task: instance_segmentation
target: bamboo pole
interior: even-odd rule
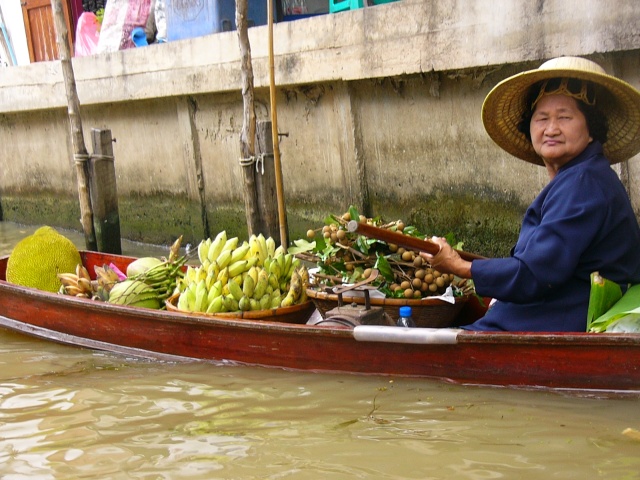
[[[278,130],[274,64],[273,37],[273,0],[268,0],[268,38],[269,60],[270,96],[274,162],[276,186],[276,194],[278,206],[278,215],[280,235],[280,242],[285,251],[287,250],[288,242],[287,222],[286,215],[283,186],[281,162],[280,155]]]
[[[257,200],[255,170],[254,164],[255,154],[256,114],[255,116],[253,73],[249,40],[248,35],[248,23],[247,19],[248,5],[248,0],[236,0],[236,25],[241,56],[241,71],[243,106],[243,125],[240,137],[241,160],[244,182],[244,199],[248,230],[249,235],[258,234],[261,226],[260,215],[257,208]]]
[[[61,67],[64,79],[68,106],[71,139],[74,151],[74,161],[76,169],[82,228],[84,233],[86,249],[91,250],[97,249],[89,189],[88,161],[89,157],[85,146],[77,92],[74,73],[71,61],[70,48],[68,41],[68,31],[63,9],[62,0],[51,0],[52,9],[56,33],[56,40],[61,63]]]

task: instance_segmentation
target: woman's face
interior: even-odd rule
[[[536,105],[531,121],[530,130],[533,147],[537,154],[542,158],[546,165],[556,171],[583,151],[592,140],[588,130],[586,118],[579,108],[575,99],[564,95],[544,95]]]

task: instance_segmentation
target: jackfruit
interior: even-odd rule
[[[7,281],[19,285],[51,292],[58,292],[62,285],[56,274],[63,273],[75,273],[77,265],[82,263],[79,251],[71,241],[51,227],[45,226],[35,231],[32,235],[26,237],[16,244],[8,260],[6,275]]]

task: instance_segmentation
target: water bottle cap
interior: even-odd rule
[[[412,315],[412,310],[410,306],[402,306],[399,311],[400,317],[411,317]]]

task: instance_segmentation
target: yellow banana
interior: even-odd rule
[[[280,305],[282,307],[288,307],[293,305],[294,303],[294,299],[292,295],[288,294],[282,301]]]
[[[217,263],[220,269],[222,269],[226,267],[230,264],[231,260],[232,252],[231,250],[225,250],[220,254],[216,260]]]
[[[251,311],[255,311],[260,310],[260,304],[257,299],[251,298],[249,299],[250,309]]]
[[[222,249],[223,253],[225,251],[233,251],[237,246],[239,241],[238,237],[232,237],[226,241]]]
[[[197,253],[198,251],[198,257],[201,263],[205,263],[204,262],[208,257],[209,247],[210,249],[211,243],[211,239],[209,238],[205,240],[202,240],[198,246]]]
[[[259,254],[260,262],[264,262],[264,261],[267,257],[268,256],[267,249],[266,239],[262,233],[260,233],[257,237],[257,239],[259,247]]]
[[[294,271],[291,280],[288,295],[292,297],[294,304],[298,300],[301,294],[302,290],[302,285],[300,276],[297,271]]]
[[[230,277],[234,277],[243,273],[247,270],[247,266],[248,262],[247,260],[240,260],[236,262],[229,264],[229,275]]]
[[[227,236],[226,231],[222,231],[217,234],[210,247],[209,246],[208,257],[209,261],[215,260],[220,254],[227,240]]]
[[[269,237],[266,239],[267,255],[273,257],[275,254],[276,245],[274,240],[273,237]]]
[[[198,284],[196,290],[196,294],[194,307],[194,311],[199,312],[205,312],[207,307],[207,295],[208,293],[206,288],[206,284],[205,280],[201,280]]]
[[[253,266],[249,268],[247,272],[247,275],[251,276],[254,282],[255,285],[256,283],[257,285],[259,272],[262,269],[257,268],[254,266]]]
[[[250,275],[247,275],[244,279],[242,287],[243,295],[250,298],[253,297],[256,284],[253,279]]]
[[[240,260],[243,260],[249,251],[250,247],[248,243],[244,242],[243,244],[235,248],[232,252],[230,263],[234,263]]]
[[[59,279],[63,286],[77,286],[79,278],[76,274],[70,273],[59,273],[57,275]]]
[[[279,288],[279,280],[275,273],[270,273],[269,275],[268,282],[269,284],[274,290]]]
[[[223,307],[223,297],[220,295],[216,297],[210,302],[206,311],[206,313],[219,313],[222,311]]]
[[[258,272],[257,282],[255,282],[255,286],[252,297],[256,299],[260,299],[264,295],[269,284],[269,274],[265,270],[261,269],[259,273]]]
[[[82,264],[78,264],[76,267],[76,274],[79,278],[83,278],[87,280],[91,281],[91,278],[88,271]]]
[[[229,279],[229,271],[228,267],[223,267],[218,275],[218,280],[221,281],[222,285],[226,285]]]

